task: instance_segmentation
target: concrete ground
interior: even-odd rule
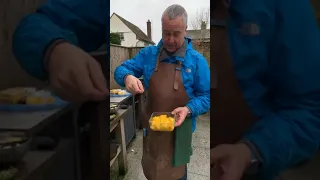
[[[210,145],[210,126],[209,115],[205,115],[199,117],[197,121],[197,128],[193,136],[193,154],[191,158],[190,164],[188,166],[188,180],[209,180],[210,174],[210,151],[209,153]],[[119,177],[117,169],[117,160],[111,169],[110,178],[112,180],[146,180],[142,171],[141,163],[142,153],[142,132],[138,130],[136,138],[127,148],[128,156],[128,169],[127,173],[125,177]],[[284,172],[280,175],[277,180],[320,180],[320,151],[313,159],[297,167],[289,169]]]
[[[203,115],[198,118],[197,123],[197,128],[193,136],[193,154],[190,162],[188,166],[188,180],[210,180],[210,124],[209,115]],[[141,162],[142,154],[142,131],[138,131],[136,137],[127,148],[128,156],[127,155],[128,161],[128,169],[127,173],[125,177],[118,177],[117,166],[116,161],[111,169],[110,178],[112,180],[146,180],[142,170]]]

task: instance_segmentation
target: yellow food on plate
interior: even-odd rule
[[[111,91],[110,89],[110,94],[117,95],[125,95],[129,93],[125,90],[119,89],[112,89]]]
[[[0,103],[5,104],[17,104],[22,97],[24,97],[25,93],[25,89],[23,88],[9,88],[11,89],[2,90],[0,93]]]
[[[124,91],[121,91],[116,94],[120,95],[123,95],[128,94]]]
[[[38,90],[35,88],[12,88],[1,91],[0,92],[0,104],[26,104],[33,105],[48,104],[52,104],[55,102],[55,98],[53,97],[49,91],[42,90]]]
[[[113,89],[109,91],[111,92],[109,93],[113,94],[117,94],[122,90],[120,89]]]
[[[151,118],[150,124],[150,128],[154,131],[166,131],[170,132],[174,130],[175,121],[174,118],[170,117],[166,115],[161,115],[159,116],[155,116]]]
[[[44,97],[28,96],[30,97],[26,97],[26,104],[33,105],[48,104],[53,104],[55,100],[54,97]]]

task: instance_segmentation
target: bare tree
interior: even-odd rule
[[[190,21],[191,28],[193,32],[192,31],[193,36],[193,40],[196,45],[196,46],[193,47],[199,52],[206,58],[209,65],[210,65],[210,30],[208,30],[208,28],[210,24],[210,7],[206,7],[208,8],[202,8],[197,10],[196,16]]]
[[[201,28],[201,24],[202,26],[204,22],[206,24],[205,28],[207,28],[210,23],[209,20],[210,22],[210,7],[206,7],[208,8],[201,8],[197,10],[196,16],[192,19],[190,23],[191,27],[191,29],[196,30],[200,30]]]

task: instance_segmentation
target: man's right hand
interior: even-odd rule
[[[125,82],[126,88],[130,93],[134,95],[137,94],[142,94],[144,91],[143,85],[142,85],[141,81],[137,78],[131,75],[127,75],[126,79],[125,77]]]
[[[79,48],[71,44],[67,43],[63,43],[57,45],[52,51],[47,62],[47,69],[49,73],[49,80],[54,89],[55,93],[63,99],[70,102],[76,102],[95,101],[104,100],[108,95],[108,91],[105,77],[104,76],[100,64],[92,57],[90,55]]]

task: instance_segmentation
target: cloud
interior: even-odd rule
[[[184,7],[188,14],[188,22],[192,21],[195,17],[198,11],[204,8],[210,8],[210,0],[197,0],[193,1],[189,0],[190,1],[182,0],[130,0],[132,1],[126,0],[110,0],[110,17],[114,11],[115,12],[124,18],[137,26],[146,33],[147,31],[146,23],[149,18],[152,24],[152,39],[156,44],[161,38],[161,17],[164,10],[169,6],[173,4],[178,4]]]

